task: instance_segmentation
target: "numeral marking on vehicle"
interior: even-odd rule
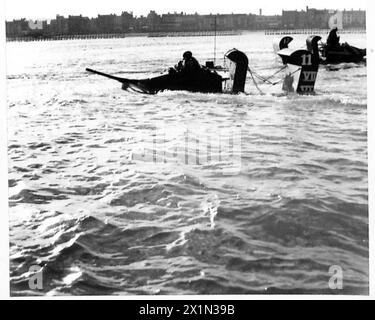
[[[313,71],[304,71],[303,74],[303,81],[310,82],[314,82],[316,80],[317,72]]]
[[[314,90],[314,86],[300,86],[301,93],[302,92],[313,92]]]
[[[311,66],[312,64],[312,59],[311,54],[307,54],[302,55],[302,65],[304,66],[308,65],[306,66]]]

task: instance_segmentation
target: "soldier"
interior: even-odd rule
[[[341,37],[337,36],[337,31],[338,31],[337,27],[333,29],[332,29],[329,34],[327,40],[327,45],[330,49],[339,48],[340,48],[340,38]]]
[[[201,68],[201,67],[198,61],[192,56],[192,52],[190,51],[186,51],[183,55],[183,60],[179,62],[176,68],[177,71],[186,73],[190,74],[198,72]]]

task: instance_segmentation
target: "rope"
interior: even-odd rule
[[[252,78],[254,84],[257,89],[260,93],[260,94],[264,95],[264,94],[258,86],[255,80],[252,72],[250,68],[251,67],[248,67],[248,71],[249,71]]]
[[[254,75],[260,80],[265,83],[273,85],[272,84],[274,83],[272,82],[267,79],[266,79],[259,75],[255,74],[255,73],[253,70]]]
[[[254,71],[253,72],[256,77],[264,82],[267,82],[269,84],[274,85],[274,83],[268,80],[272,78],[277,74],[286,68],[288,66],[283,66],[283,67],[276,71],[275,73],[270,76],[266,78],[261,76]]]
[[[267,81],[283,70],[287,67],[286,65],[284,66],[277,71],[272,75],[266,78],[265,77],[265,81]]]
[[[256,72],[251,70],[249,66],[248,65],[248,70],[250,74],[254,84],[258,91],[263,95],[265,95],[264,94],[260,88],[258,86],[254,78],[254,74],[259,79],[269,83],[270,84],[275,85],[279,83],[285,79],[281,79],[275,82],[270,82],[269,79],[276,75],[278,73],[285,69],[288,66],[284,66],[276,72],[271,76],[267,78],[264,78],[257,74],[256,73]],[[288,75],[290,76],[296,73],[302,69],[300,67],[293,72]]]
[[[290,74],[289,73],[290,76],[296,73],[302,69],[300,68],[299,68],[293,72]],[[275,85],[279,83],[285,79],[280,79],[280,80],[272,84],[273,85]]]

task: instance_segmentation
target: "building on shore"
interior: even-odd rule
[[[120,16],[115,14],[101,15],[91,19],[82,15],[65,17],[58,15],[48,23],[47,21],[34,22],[23,19],[6,22],[6,37],[48,37],[64,35],[116,34],[152,32],[195,32],[216,30],[222,31],[278,29],[327,29],[329,20],[336,11],[325,9],[313,9],[306,7],[306,10],[297,11],[283,10],[281,15],[263,15],[261,8],[258,14],[212,14],[206,15],[179,13],[158,14],[151,10],[147,16],[134,17],[132,12],[122,12]],[[364,10],[345,10],[339,13],[343,21],[343,28],[351,28],[364,29],[366,25],[366,15]]]
[[[20,20],[7,21],[6,24],[6,36],[9,37],[15,37],[26,36],[31,29],[29,27],[28,21],[25,19],[18,19]]]
[[[362,10],[356,10],[350,9],[352,10],[344,10],[343,13],[343,24],[344,28],[365,28],[366,26],[366,11]]]
[[[291,11],[287,11],[283,10],[281,18],[281,27],[287,29],[323,29],[330,28],[328,24],[330,17],[338,12],[337,10],[333,10],[323,9],[324,10],[312,9],[306,6],[306,10],[298,11],[297,10]],[[340,12],[342,15],[343,29],[352,28],[359,28],[366,29],[366,12],[363,10],[345,10]]]
[[[68,19],[65,19],[63,16],[57,15],[56,18],[51,20],[49,26],[48,34],[51,35],[66,35],[70,32],[69,31]]]

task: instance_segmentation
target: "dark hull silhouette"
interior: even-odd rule
[[[332,48],[328,46],[324,46],[321,51],[322,57],[322,63],[325,64],[351,63],[359,63],[365,61],[364,57],[366,56],[366,49],[362,49],[351,46],[347,44],[343,44],[339,46]]]
[[[246,79],[246,75],[248,68],[248,58],[244,53],[236,49],[232,49],[224,55],[230,62],[235,64],[229,69],[229,78],[224,78],[218,74],[215,70],[219,70],[219,67],[214,67],[212,62],[212,68],[202,66],[201,68],[192,72],[178,71],[171,67],[168,74],[146,79],[128,79],[115,76],[87,68],[86,71],[118,81],[122,83],[122,89],[149,94],[155,94],[161,91],[167,90],[172,91],[184,91],[208,93],[223,93],[223,81],[229,81],[225,86],[225,93],[237,93],[244,92]]]
[[[201,71],[191,74],[187,74],[183,72],[176,72],[148,79],[138,80],[131,80],[123,82],[122,88],[126,90],[130,88],[136,91],[140,90],[142,92],[151,94],[155,94],[161,91],[167,90],[174,91],[180,91],[182,90],[194,92],[211,93],[222,93],[222,77],[215,72],[203,68]]]
[[[174,72],[156,77],[147,79],[130,79],[117,77],[94,70],[88,68],[87,71],[118,81],[122,83],[122,89],[127,90],[132,90],[138,92],[149,94],[155,94],[161,91],[168,90],[174,91],[178,90],[182,90],[194,92],[211,93],[222,93],[222,86],[223,78],[215,72],[208,69],[203,69],[192,74],[188,74],[183,72]]]
[[[311,35],[306,40],[307,50],[314,54],[318,54],[320,56],[319,63],[322,64],[329,64],[352,63],[357,63],[364,62],[366,54],[366,49],[361,49],[350,45],[346,43],[335,46],[330,46],[325,44],[319,48],[318,43],[321,39],[321,36]],[[288,49],[288,46],[293,39],[292,37],[287,36],[282,38],[279,42],[274,43],[275,52],[277,52],[284,49]],[[290,63],[290,57],[284,54],[281,57],[284,64]],[[292,64],[296,64],[294,61]]]

